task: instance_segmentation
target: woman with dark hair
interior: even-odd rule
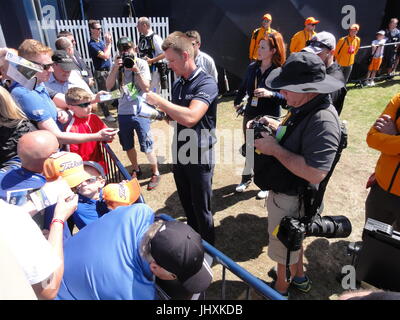
[[[12,98],[8,91],[2,87],[0,87],[0,171],[4,171],[13,166],[20,166],[20,161],[17,155],[17,147],[18,141],[22,135],[28,132],[36,130],[33,124],[27,119],[25,115]]]
[[[282,66],[286,60],[286,47],[282,35],[277,32],[273,32],[264,36],[260,41],[258,51],[258,61],[251,63],[248,67],[245,76],[234,101],[234,107],[238,110],[243,107],[243,131],[246,142],[246,126],[247,122],[257,117],[267,115],[271,117],[279,118],[281,113],[281,105],[286,104],[284,97],[277,92],[269,91],[264,82],[272,70]],[[241,182],[236,188],[236,192],[240,193],[247,189],[252,180],[253,173],[252,164],[250,164],[246,156],[246,164],[242,174],[242,178]],[[262,199],[266,198],[267,192],[262,190],[257,194],[257,198]],[[246,95],[248,96],[247,103],[242,107],[243,100]]]

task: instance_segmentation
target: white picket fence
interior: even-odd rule
[[[119,38],[124,37],[130,37],[134,43],[138,45],[139,33],[137,29],[137,18],[117,17],[119,18],[103,18],[100,22],[104,33],[109,32],[112,34],[113,41],[112,42],[112,60],[113,60],[118,51],[116,45]],[[72,32],[76,41],[76,48],[80,53],[85,62],[89,64],[93,71],[93,63],[89,55],[88,44],[90,40],[90,34],[87,20],[56,20],[56,33],[65,30]],[[151,24],[152,30],[164,40],[169,34],[169,21],[168,17],[149,17]],[[171,73],[168,77],[169,86],[169,90],[163,90],[162,95],[166,98],[171,98]]]

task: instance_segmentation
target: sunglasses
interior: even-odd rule
[[[125,51],[127,51],[131,49],[132,48],[134,47],[130,45],[120,45],[118,48],[118,49],[120,52]]]
[[[85,102],[87,103],[75,104],[72,106],[77,106],[82,108],[86,108],[91,105],[91,102]]]
[[[45,71],[49,70],[50,68],[54,66],[55,63],[54,62],[47,64],[42,64],[35,61],[29,60],[27,60],[33,63],[38,65]]]
[[[91,184],[95,183],[98,179],[99,178],[95,176],[91,176],[91,177],[85,180],[79,184],[76,188],[79,189],[81,188],[83,183],[90,184]]]

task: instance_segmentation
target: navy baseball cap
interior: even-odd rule
[[[75,63],[74,62],[70,56],[69,56],[65,50],[55,50],[53,54],[52,59],[56,64],[60,65],[63,70],[67,71],[71,71],[75,69],[76,69]]]
[[[151,249],[150,250],[152,256],[157,264],[166,270],[176,275],[178,280],[187,291],[191,293],[198,293],[203,292],[210,286],[213,276],[212,271],[204,257],[205,252],[202,243],[201,236],[188,225],[183,222],[175,221],[164,221],[162,225],[154,236],[150,242]]]

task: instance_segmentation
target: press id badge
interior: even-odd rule
[[[253,107],[257,107],[258,103],[258,98],[257,97],[253,97],[251,102],[251,106]]]
[[[86,70],[82,70],[81,72],[81,76],[83,77],[87,77],[88,76],[88,72]]]

